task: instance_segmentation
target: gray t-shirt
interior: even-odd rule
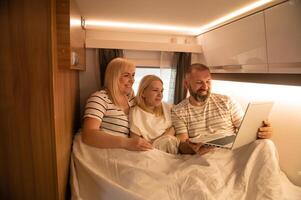
[[[239,126],[242,120],[243,112],[240,106],[234,101],[227,96],[223,95],[217,94],[212,93],[209,97],[205,104],[201,106],[194,106],[190,104],[188,98],[184,100],[177,105],[172,108],[171,117],[172,115],[172,122],[175,128],[177,135],[185,133],[189,133],[188,134],[190,138],[209,135],[217,133],[233,134]]]

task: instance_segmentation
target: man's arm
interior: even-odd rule
[[[203,146],[203,144],[202,143],[196,144],[189,142],[189,137],[187,127],[183,119],[179,117],[173,109],[172,110],[171,115],[172,121],[176,131],[176,136],[180,141],[179,148],[179,152],[183,154],[193,154],[197,153],[200,155],[202,155],[209,152],[212,148],[211,147]]]
[[[183,118],[178,116],[177,111],[173,110],[175,109],[173,107],[171,110],[171,117],[173,125],[175,129],[177,139],[180,141],[179,148],[179,152],[183,154],[193,154],[195,153],[190,147],[186,141],[187,141],[189,137],[187,128],[186,123],[185,123]]]

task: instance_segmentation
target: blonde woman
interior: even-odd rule
[[[129,138],[129,127],[128,116],[130,107],[134,105],[134,100],[132,86],[134,82],[135,69],[136,69],[135,65],[131,62],[122,58],[115,58],[108,64],[105,75],[104,85],[105,89],[98,91],[91,95],[87,101],[85,109],[82,133],[82,140],[84,143],[97,148],[123,148],[128,150],[141,151],[152,149],[152,145],[146,140],[142,138]]]
[[[171,111],[171,106],[163,102],[162,103],[163,93],[163,84],[162,80],[158,77],[153,75],[146,75],[141,81],[136,98],[137,105],[131,109],[130,114],[130,136],[133,138],[139,138],[141,137],[153,144],[153,147],[168,153],[177,154],[178,150],[178,145],[179,143],[175,136],[175,131],[172,125],[170,113]]]

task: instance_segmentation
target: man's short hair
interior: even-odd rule
[[[186,70],[186,73],[185,74],[187,75],[191,73],[193,69],[200,71],[208,70],[210,73],[210,69],[205,65],[200,63],[196,63],[192,64],[189,66],[188,67]]]

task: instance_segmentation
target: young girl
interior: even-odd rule
[[[154,148],[164,151],[168,153],[177,154],[179,142],[175,136],[175,131],[172,125],[170,113],[171,111],[171,106],[163,102],[162,103],[163,93],[163,84],[162,80],[158,77],[153,75],[146,75],[142,80],[139,86],[138,92],[136,97],[137,105],[131,109],[130,114],[130,136],[133,138],[137,137],[141,137],[152,143]]]

